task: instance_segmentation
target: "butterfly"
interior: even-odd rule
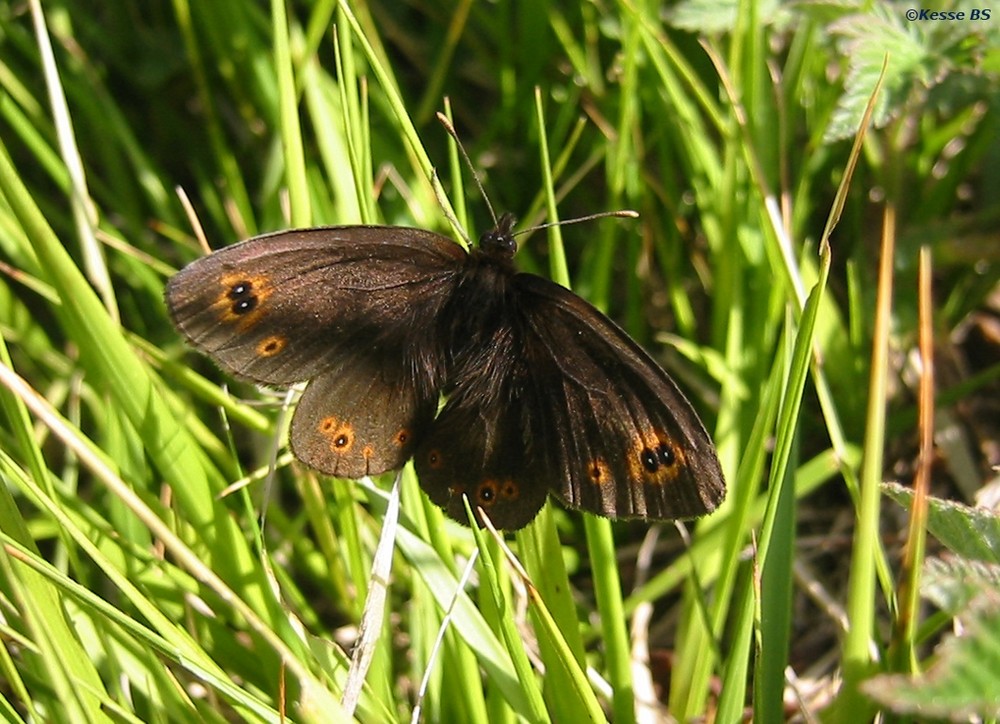
[[[289,443],[296,458],[330,476],[353,479],[399,469],[412,457],[422,490],[454,519],[468,523],[463,497],[482,509],[499,529],[516,530],[531,522],[551,494],[570,507],[613,518],[672,519],[697,517],[715,509],[725,496],[725,482],[711,437],[673,380],[614,322],[573,292],[544,278],[515,270],[514,216],[505,213],[470,252],[445,236],[417,228],[357,225],[290,230],[256,237],[220,250],[189,264],[168,281],[165,297],[174,325],[191,344],[233,375],[262,385],[285,386],[308,381],[292,418]]]

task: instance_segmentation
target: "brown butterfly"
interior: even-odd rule
[[[291,423],[291,449],[301,461],[330,476],[358,478],[401,468],[412,455],[422,489],[453,518],[467,523],[462,497],[484,509],[498,528],[519,529],[534,519],[550,492],[568,506],[614,518],[670,519],[695,517],[712,511],[725,496],[725,483],[712,442],[692,407],[668,375],[619,327],[583,299],[549,280],[515,270],[514,217],[505,214],[470,253],[445,236],[424,230],[390,226],[346,226],[293,230],[253,238],[195,261],[169,280],[165,296],[174,324],[191,343],[232,374],[265,385],[285,386],[309,380]]]

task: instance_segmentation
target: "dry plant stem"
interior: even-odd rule
[[[372,564],[369,586],[369,592],[362,617],[358,641],[353,653],[341,703],[348,715],[352,715],[358,705],[366,675],[371,665],[382,629],[385,614],[394,545],[398,523],[401,470],[395,476],[382,526],[382,531]]]
[[[420,683],[415,704],[411,714],[411,724],[417,724],[421,719],[422,706],[432,673],[443,649],[444,638],[455,614],[455,606],[473,573],[479,556],[479,549],[474,549],[464,569],[445,615],[440,624],[436,638],[429,657],[425,671]]]
[[[926,532],[930,475],[934,452],[934,389],[935,381],[933,351],[933,305],[931,285],[932,263],[930,248],[923,245],[920,250],[918,272],[919,336],[920,367],[918,419],[920,442],[919,458],[914,483],[914,497],[912,502],[907,540],[904,551],[899,589],[899,614],[895,623],[891,657],[894,671],[916,672],[917,668],[914,646],[918,621],[920,572],[926,549]]]

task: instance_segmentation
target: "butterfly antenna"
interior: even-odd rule
[[[436,113],[437,118],[455,142],[466,164],[470,170],[472,177],[484,200],[487,206],[495,228],[498,223],[498,218],[473,164],[460,139],[454,127],[448,118],[441,112]]]
[[[512,235],[517,236],[540,230],[557,226],[561,226],[575,224],[608,217],[629,218],[637,218],[640,216],[635,210],[622,210],[601,212],[571,219],[546,223],[517,231]]]
[[[437,118],[455,142],[487,206],[495,227],[498,227],[498,218],[473,164],[452,123],[442,112],[436,112]],[[592,214],[568,220],[552,222],[524,229],[513,234],[515,236],[556,226],[567,225],[609,217],[638,218],[639,214],[633,210],[620,210]]]

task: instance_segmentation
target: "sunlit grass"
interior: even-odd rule
[[[372,484],[323,480],[285,455],[278,400],[227,378],[184,346],[168,320],[161,293],[168,272],[202,254],[176,187],[182,187],[212,247],[292,225],[371,223],[411,224],[453,235],[447,206],[474,240],[491,220],[433,112],[447,107],[494,204],[531,224],[627,207],[641,215],[520,236],[519,266],[569,285],[615,318],[677,377],[713,434],[730,488],[720,511],[683,529],[594,519],[550,505],[532,527],[507,541],[528,574],[524,581],[496,542],[446,520],[405,470],[386,609],[355,715],[365,721],[407,720],[418,703],[426,721],[633,720],[646,712],[734,721],[750,706],[760,722],[782,715],[793,669],[803,709],[858,722],[878,709],[863,681],[878,673],[916,673],[960,605],[917,626],[897,626],[897,507],[873,491],[916,458],[916,383],[903,362],[917,344],[917,247],[935,257],[935,330],[943,345],[988,298],[997,281],[996,206],[997,98],[989,74],[942,29],[905,24],[890,5],[832,22],[819,8],[786,6],[784,21],[678,7],[668,21],[633,4],[483,3],[387,5],[319,2],[306,8],[225,1],[155,6],[118,0],[94,15],[72,6],[17,5],[0,10],[0,330],[3,334],[0,445],[0,593],[3,597],[0,712],[8,720],[88,721],[111,716],[144,720],[336,720],[368,590],[391,477]],[[996,364],[947,383],[943,408],[995,394]],[[955,496],[984,484],[986,464],[977,458],[972,469],[949,468],[933,492]],[[886,51],[890,54],[874,125],[861,118]],[[844,177],[842,210],[826,249],[819,244]],[[851,142],[858,128],[868,129],[858,167],[849,178]],[[891,239],[896,261],[878,281],[878,253]],[[892,644],[913,656],[885,656],[893,627],[910,640]],[[891,278],[892,297],[876,326],[876,300]],[[473,554],[479,559],[464,593],[457,584]],[[965,42],[986,52],[990,40],[969,30]],[[246,475],[252,483],[225,498],[219,492]],[[825,650],[798,647],[815,630]],[[944,60],[968,71],[953,83]],[[822,613],[806,601],[833,600]]]

